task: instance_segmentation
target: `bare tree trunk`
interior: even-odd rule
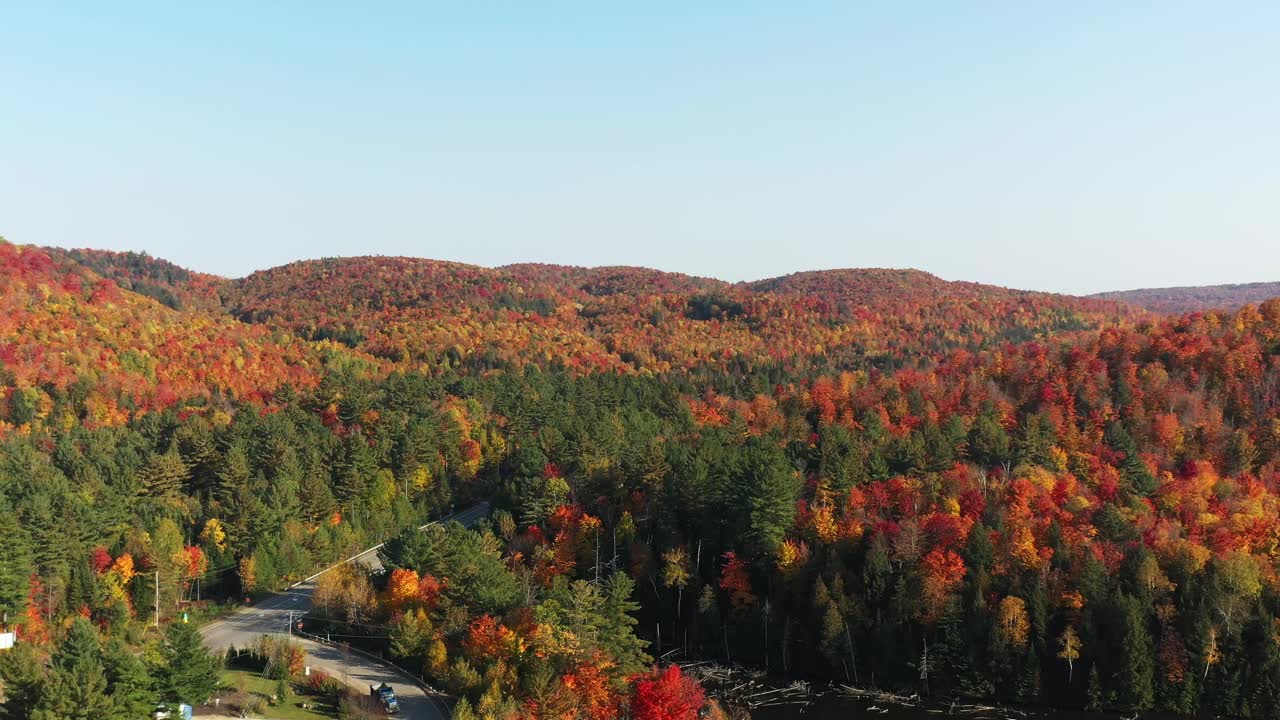
[[[791,616],[787,615],[784,619],[784,632],[781,650],[784,672],[789,672],[789,645]]]
[[[856,663],[856,659],[850,633],[847,622],[845,624],[845,629],[847,645],[850,657],[850,662],[853,669],[853,678],[855,685],[858,681]]]
[[[766,598],[763,616],[764,616],[764,663],[766,672],[770,670],[769,653],[769,601],[767,597]]]

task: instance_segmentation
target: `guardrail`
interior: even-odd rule
[[[406,669],[386,658],[358,648],[348,643],[336,641],[299,630],[293,630],[292,635],[320,644],[341,649],[363,657],[378,664],[386,667],[404,679],[421,689],[431,702],[448,717],[449,709],[440,698],[447,697],[446,693],[441,692],[426,682],[424,678],[414,675]]]
[[[387,542],[383,542],[339,562],[333,564],[306,578],[288,586],[289,591],[317,578],[338,567],[355,561],[360,558],[375,552],[386,546]],[[486,502],[481,502],[465,509],[427,523],[418,527],[418,531],[423,531],[432,526],[452,521],[458,516],[464,516],[476,510],[483,510],[482,514],[487,514],[490,504]]]

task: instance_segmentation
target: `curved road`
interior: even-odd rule
[[[368,549],[328,568],[253,606],[246,607],[221,620],[208,624],[201,631],[210,649],[224,651],[233,645],[240,649],[250,647],[263,634],[287,634],[291,616],[303,615],[311,608],[311,596],[316,578],[346,563],[355,562],[376,570],[382,569],[378,553],[386,543]],[[448,705],[438,694],[425,690],[415,678],[387,664],[358,652],[297,638],[308,653],[307,664],[367,693],[369,686],[386,682],[395,689],[401,708],[400,716],[412,720],[445,720],[451,715]],[[456,520],[469,528],[489,513],[489,503],[482,503],[418,528],[422,530],[432,525]]]

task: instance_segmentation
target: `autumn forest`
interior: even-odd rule
[[[527,264],[490,268],[413,258],[373,257],[304,261],[228,280],[145,255],[0,244],[0,609],[19,644],[0,656],[0,719],[59,718],[60,688],[97,671],[104,719],[144,718],[156,695],[177,687],[182,620],[274,591],[382,541],[383,573],[345,566],[318,585],[309,624],[388,657],[451,695],[454,718],[681,720],[736,712],[733,703],[680,668],[692,660],[761,671],[779,683],[800,679],[918,696],[1076,709],[1280,718],[1280,299],[1259,285],[1076,297],[949,281],[915,270],[822,270],[741,284],[632,267],[588,268]],[[493,511],[473,528],[453,523],[417,530],[429,520],[484,501]]]

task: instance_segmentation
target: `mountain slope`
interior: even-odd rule
[[[0,240],[0,428],[48,421],[117,424],[140,412],[170,406],[180,400],[224,395],[229,398],[263,400],[285,383],[301,388],[316,384],[323,366],[347,350],[302,342],[266,327],[241,324],[222,313],[193,309],[180,312],[126,289],[82,266],[68,254],[55,257],[38,248],[16,246]],[[74,414],[73,418],[49,418],[55,404]]]
[[[151,298],[175,310],[192,309],[215,311],[222,309],[221,294],[227,290],[232,281],[217,276],[191,271],[166,260],[143,253],[82,249],[42,248],[51,258],[80,265],[100,276],[114,282],[122,288]]]

